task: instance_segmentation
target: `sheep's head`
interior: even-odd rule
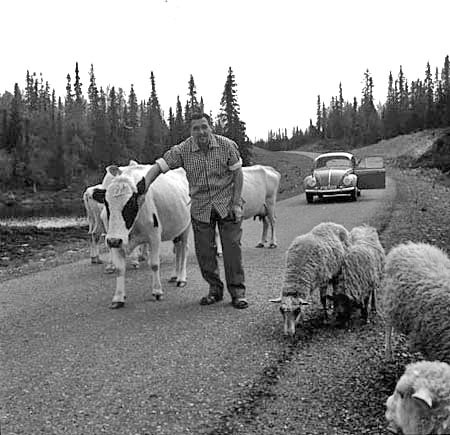
[[[270,300],[271,302],[280,303],[280,311],[283,317],[284,327],[284,336],[294,337],[297,325],[301,318],[302,312],[302,305],[309,305],[309,303],[303,299],[296,293],[288,293],[283,295],[279,298]]]
[[[449,433],[450,425],[449,409],[441,403],[443,399],[438,397],[434,390],[433,384],[440,389],[445,389],[450,373],[450,368],[447,363],[425,361],[408,365],[405,372],[397,383],[394,393],[387,399],[385,416],[388,422],[388,429],[392,432],[406,435],[421,434],[440,434]]]
[[[326,297],[333,302],[333,312],[335,317],[334,321],[338,327],[345,327],[349,325],[353,314],[360,309],[360,305],[348,297],[347,295],[339,293],[340,294],[332,295],[327,294]]]

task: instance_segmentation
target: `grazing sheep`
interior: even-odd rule
[[[379,240],[377,230],[373,227],[366,225],[361,225],[353,228],[350,232],[350,247],[344,257],[341,272],[339,275],[336,294],[326,296],[333,301],[335,315],[337,323],[342,326],[348,324],[353,313],[359,309],[361,313],[361,317],[364,323],[367,323],[369,302],[371,302],[372,311],[376,312],[376,304],[377,294],[381,284],[383,273],[385,258],[385,251]]]
[[[346,228],[341,225],[331,222],[319,224],[309,232],[295,238],[288,249],[286,255],[285,274],[281,297],[270,301],[281,303],[280,309],[284,320],[284,334],[292,336],[295,334],[295,328],[301,317],[301,305],[310,304],[307,300],[315,289],[319,289],[325,317],[327,319],[326,304],[326,295],[329,284],[336,285],[336,278],[340,270],[345,253],[349,245],[349,234]]]
[[[450,361],[450,259],[442,250],[429,244],[408,242],[397,246],[390,251],[386,258],[385,273],[382,306],[386,323],[386,338],[385,347],[387,360],[391,359],[391,334],[393,329],[408,336],[411,351],[420,351],[429,359],[445,361]]]
[[[422,361],[407,365],[406,370],[397,383],[394,393],[387,399],[385,416],[388,423],[388,429],[396,434],[400,431],[405,435],[427,435],[431,434],[435,435],[450,434],[450,367],[447,363],[436,361]]]

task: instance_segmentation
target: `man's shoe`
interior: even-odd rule
[[[235,308],[239,309],[243,309],[248,308],[248,304],[249,305],[246,299],[233,299],[232,302],[232,306]]]
[[[206,296],[201,298],[200,303],[200,305],[210,305],[220,301],[224,298],[223,297],[212,295],[208,295]]]

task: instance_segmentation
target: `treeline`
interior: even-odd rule
[[[57,97],[55,91],[43,77],[27,71],[25,88],[21,89],[16,82],[13,93],[6,91],[0,98],[0,113],[2,117],[0,128],[0,186],[4,189],[32,186],[35,191],[40,188],[60,189],[75,183],[90,184],[91,179],[98,180],[103,174],[105,167],[111,163],[126,164],[131,159],[147,163],[151,163],[173,145],[182,141],[189,136],[191,112],[204,111],[203,97],[198,98],[194,79],[191,74],[188,84],[187,100],[183,103],[178,95],[174,110],[170,107],[166,118],[158,100],[154,73],[150,74],[151,92],[147,101],[139,101],[132,84],[127,96],[122,88],[98,86],[92,64],[90,69],[87,96],[83,93],[78,64],[76,62],[74,77],[68,74],[65,97]],[[226,79],[219,112],[215,118],[209,111],[216,132],[236,140],[245,164],[249,163],[251,156],[251,144],[246,134],[246,125],[240,118],[240,109],[237,99],[237,86],[234,74],[230,66]]]
[[[303,131],[297,127],[293,129],[289,138],[287,130],[269,131],[267,141],[259,141],[254,145],[271,150],[292,150],[313,142],[323,141],[329,148],[350,149],[373,143],[379,140],[424,129],[450,126],[450,62],[447,54],[442,69],[436,68],[434,73],[427,62],[424,78],[409,82],[400,66],[396,79],[391,72],[389,73],[386,103],[375,106],[373,95],[374,82],[369,71],[365,70],[361,101],[354,97],[352,101],[345,101],[341,84],[339,84],[338,95],[332,97],[327,107],[318,95],[315,124],[311,118],[308,128]]]

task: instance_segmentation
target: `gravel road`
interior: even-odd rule
[[[322,221],[331,220],[351,228],[386,212],[395,193],[395,183],[389,178],[386,190],[365,191],[358,202],[332,201],[307,206],[302,195],[279,202],[277,210],[279,248],[274,250],[254,248],[261,228],[258,222],[246,221],[244,227],[243,250],[250,307],[246,311],[231,308],[228,294],[223,303],[206,307],[199,306],[198,300],[207,291],[191,251],[188,269],[188,286],[182,290],[166,284],[164,301],[154,302],[148,299],[149,268],[145,267],[127,274],[128,299],[125,309],[114,311],[108,309],[116,280],[85,260],[1,283],[0,317],[2,344],[1,361],[2,407],[1,434],[198,434],[367,433],[365,426],[383,433],[384,422],[378,416],[383,404],[377,404],[378,413],[370,421],[364,420],[364,406],[371,408],[371,404],[354,406],[348,403],[348,391],[343,405],[331,400],[343,389],[357,390],[360,380],[342,376],[349,363],[356,364],[359,347],[368,345],[365,328],[351,332],[337,331],[322,324],[319,310],[313,309],[296,343],[288,343],[282,339],[281,317],[276,306],[267,300],[279,294],[283,273],[284,254],[292,239]],[[171,275],[170,246],[165,246],[161,275],[166,279]],[[380,339],[372,333],[373,357],[378,358]],[[295,382],[295,401],[283,394],[292,390],[291,382]],[[355,425],[360,424],[360,432],[348,432]],[[329,410],[317,415],[315,409]]]

